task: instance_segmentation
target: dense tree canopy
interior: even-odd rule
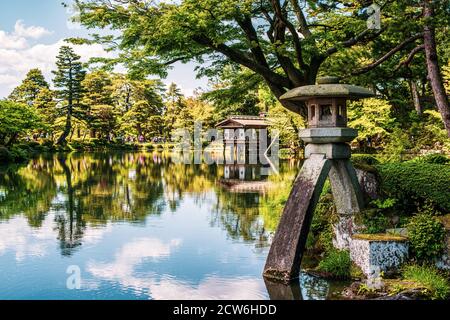
[[[34,105],[36,100],[40,97],[41,92],[45,90],[45,89],[49,89],[49,85],[42,74],[41,70],[37,69],[31,69],[27,74],[21,85],[15,88],[11,94],[10,93],[9,99],[13,101],[27,104],[30,106]]]
[[[38,115],[33,108],[27,105],[6,101],[0,101],[0,145],[4,145],[8,146],[15,142],[19,135],[24,134],[31,130],[39,128],[42,124]]]
[[[297,132],[305,126],[304,118],[283,109],[279,96],[295,86],[315,83],[316,76],[330,74],[339,76],[346,82],[367,86],[377,92],[377,99],[350,104],[350,125],[360,130],[359,146],[366,151],[393,150],[397,153],[427,149],[448,150],[448,98],[450,73],[449,26],[449,1],[409,0],[381,1],[381,28],[369,28],[367,20],[370,13],[367,9],[374,1],[303,1],[287,0],[247,1],[185,0],[181,1],[79,0],[81,24],[93,28],[103,28],[102,35],[93,35],[92,39],[70,39],[71,43],[99,42],[116,51],[116,59],[93,59],[91,65],[83,65],[71,47],[61,47],[53,88],[48,84],[39,70],[31,70],[22,84],[13,91],[9,99],[30,105],[47,125],[33,132],[33,136],[60,143],[76,141],[129,142],[169,141],[174,131],[181,128],[193,129],[194,121],[203,121],[204,127],[210,128],[230,115],[268,115],[273,129],[280,130],[282,146],[300,148]],[[149,75],[165,76],[172,63],[194,61],[199,62],[198,75],[209,77],[210,88],[186,98],[176,84],[165,87],[161,81]],[[112,67],[117,64],[127,67],[127,74],[116,74]],[[282,105],[305,116],[302,105]]]
[[[79,18],[82,24],[88,27],[110,28],[121,32],[104,37],[97,36],[96,40],[120,49],[122,57],[114,62],[123,62],[135,73],[164,73],[167,66],[175,62],[195,60],[200,63],[209,62],[199,69],[199,74],[212,77],[221,74],[226,67],[239,65],[244,66],[263,80],[277,99],[290,88],[314,83],[318,74],[333,70],[335,74],[350,77],[366,74],[382,65],[389,67],[389,77],[406,77],[412,79],[411,85],[415,92],[417,78],[426,79],[426,67],[422,65],[420,73],[412,76],[409,66],[417,54],[425,50],[429,77],[437,105],[450,135],[450,109],[447,97],[442,94],[442,79],[435,57],[436,45],[449,38],[443,32],[435,29],[435,25],[448,26],[449,4],[447,0],[438,2],[401,0],[380,2],[382,23],[381,28],[369,28],[367,21],[369,14],[368,7],[374,1],[331,1],[327,0],[315,1],[280,0],[252,1],[185,0],[164,2],[142,1],[76,0],[81,12]],[[285,107],[303,115],[307,112],[302,105],[283,102]],[[371,87],[385,86],[384,79],[369,76]]]

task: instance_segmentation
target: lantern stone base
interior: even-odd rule
[[[350,244],[350,252],[351,260],[356,263],[369,278],[379,276],[380,272],[396,271],[408,258],[409,245],[406,237],[404,237],[387,234],[371,235],[357,234],[352,237]]]
[[[339,127],[332,127],[326,128],[311,128],[300,131],[300,137],[304,142],[308,143],[317,144],[340,143],[345,143],[353,141],[358,135],[357,130],[349,128]]]

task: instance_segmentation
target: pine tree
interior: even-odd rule
[[[49,85],[45,79],[40,69],[32,69],[27,73],[26,77],[23,81],[20,86],[16,87],[11,94],[8,99],[17,102],[26,104],[30,106],[34,106],[35,101],[43,89],[49,89]]]
[[[74,110],[77,105],[79,105],[83,95],[82,84],[86,73],[83,69],[83,65],[80,61],[80,56],[76,55],[72,48],[66,46],[62,46],[58,55],[56,64],[58,69],[52,73],[55,75],[54,81],[55,87],[58,88],[57,92],[57,97],[63,101],[62,106],[63,113],[66,115],[66,123],[65,128],[57,143],[59,145],[65,144],[72,128],[72,116],[74,116]]]
[[[181,91],[175,83],[172,83],[169,87],[166,96],[166,106],[164,115],[165,121],[165,134],[168,139],[174,128],[177,117],[179,117],[182,111],[183,107],[183,99],[184,97]]]
[[[82,116],[85,120],[90,131],[91,138],[97,138],[97,130],[103,127],[108,128],[108,123],[102,123],[102,119],[108,119],[111,114],[112,116],[112,108],[108,108],[113,105],[113,100],[112,96],[113,92],[112,84],[112,80],[109,74],[100,70],[87,74],[82,83],[83,90],[84,92],[82,102],[84,110]],[[105,118],[105,114],[109,116]],[[113,128],[109,128],[110,131]]]

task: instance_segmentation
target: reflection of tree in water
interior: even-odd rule
[[[2,168],[0,172],[0,220],[6,220],[12,218],[18,214],[23,214],[28,220],[30,227],[40,228],[51,206],[52,201],[55,197],[57,192],[52,173],[52,163],[43,158],[39,158],[30,162],[28,166],[18,168],[15,166]]]
[[[196,204],[201,205],[205,199],[207,193],[211,191],[214,187],[218,178],[218,171],[216,165],[198,164],[200,165],[186,165],[183,163],[173,163],[169,157],[161,173],[162,180],[164,181],[165,196],[171,210],[173,213],[178,208],[185,194],[188,194],[196,199]]]
[[[66,179],[65,188],[65,192],[67,195],[67,200],[64,204],[65,209],[63,213],[58,212],[55,218],[58,232],[58,239],[60,242],[61,253],[65,256],[69,256],[73,254],[74,250],[82,244],[82,240],[85,228],[86,228],[86,223],[83,219],[82,211],[80,211],[79,203],[75,203],[74,195],[75,191],[72,185],[72,172],[66,162],[66,158],[62,156],[58,157],[58,161],[63,170]]]
[[[76,153],[46,157],[42,156],[32,161],[26,166],[18,169],[13,167],[0,173],[0,219],[8,219],[16,215],[23,214],[28,218],[30,225],[40,227],[49,212],[56,212],[55,220],[58,236],[63,254],[69,255],[83,243],[83,236],[87,228],[97,225],[103,226],[109,222],[124,221],[136,223],[144,223],[148,215],[159,215],[168,207],[175,212],[186,194],[199,206],[207,205],[211,210],[211,225],[223,227],[232,239],[242,239],[247,242],[256,243],[256,247],[267,247],[267,235],[263,220],[260,214],[261,194],[241,194],[226,192],[218,182],[224,176],[221,166],[204,164],[196,165],[187,165],[173,162],[168,154],[154,153]]]
[[[211,225],[216,226],[220,226],[226,230],[230,238],[234,240],[242,239],[247,242],[257,242],[257,246],[264,246],[267,240],[267,236],[265,231],[263,222],[260,218],[259,213],[259,207],[260,195],[257,193],[231,193],[224,190],[219,190],[217,193],[217,201],[213,208],[213,212],[211,216]]]
[[[143,222],[149,214],[161,214],[165,208],[164,193],[164,187],[161,177],[162,161],[150,155],[122,154],[73,154],[69,155],[60,155],[48,158],[41,157],[32,161],[25,167],[18,169],[10,166],[8,170],[0,172],[0,219],[4,220],[22,214],[28,218],[30,225],[40,227],[45,218],[50,211],[56,211],[55,221],[58,237],[61,243],[61,249],[64,255],[70,255],[74,249],[82,244],[84,232],[88,225],[105,224],[111,221],[122,221]]]

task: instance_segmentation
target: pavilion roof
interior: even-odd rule
[[[269,125],[266,119],[264,118],[259,117],[255,116],[232,116],[227,119],[223,121],[216,125],[217,128],[267,128]]]

